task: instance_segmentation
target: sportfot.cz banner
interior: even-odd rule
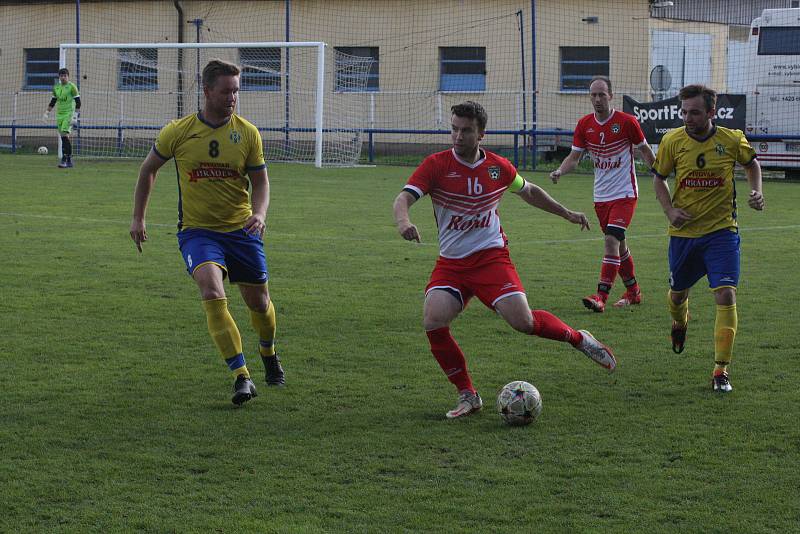
[[[636,117],[649,144],[658,144],[665,133],[670,129],[683,126],[683,122],[680,116],[680,101],[677,96],[662,101],[640,103],[628,96],[623,96],[623,111]],[[745,130],[746,100],[745,95],[719,94],[717,98],[717,111],[714,123],[724,127]]]

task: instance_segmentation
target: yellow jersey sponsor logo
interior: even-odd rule
[[[236,179],[240,178],[240,174],[235,170],[230,168],[228,164],[220,163],[200,163],[200,167],[193,169],[189,173],[189,182],[196,182],[200,180],[215,180]]]
[[[725,181],[724,177],[720,176],[715,171],[693,170],[688,172],[686,176],[680,180],[680,188],[703,189],[714,188],[723,186]]]

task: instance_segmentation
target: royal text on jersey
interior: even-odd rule
[[[467,217],[460,215],[453,215],[452,214],[446,230],[468,231],[477,228],[489,228],[494,212],[490,211],[485,214],[474,217]]]

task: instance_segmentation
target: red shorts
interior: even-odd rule
[[[461,259],[438,258],[426,289],[426,296],[432,289],[441,289],[451,292],[461,300],[463,309],[471,299],[474,295],[490,309],[494,309],[496,303],[503,298],[516,294],[525,294],[524,288],[509,255],[508,248],[494,248],[481,251]]]
[[[637,198],[623,198],[605,202],[595,202],[595,210],[603,233],[609,225],[625,229],[627,229],[633,218],[637,202]]]

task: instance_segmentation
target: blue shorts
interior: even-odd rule
[[[188,274],[192,275],[195,269],[201,265],[208,263],[213,263],[223,269],[223,276],[227,275],[231,283],[239,283],[259,285],[267,282],[269,278],[263,244],[261,238],[247,233],[243,230],[224,233],[203,229],[191,228],[177,232],[177,236],[180,250],[187,267]]]
[[[707,275],[710,289],[716,289],[722,287],[737,287],[740,271],[740,235],[725,228],[698,238],[670,237],[669,250],[670,286],[673,291],[681,291],[691,288],[702,276]]]

